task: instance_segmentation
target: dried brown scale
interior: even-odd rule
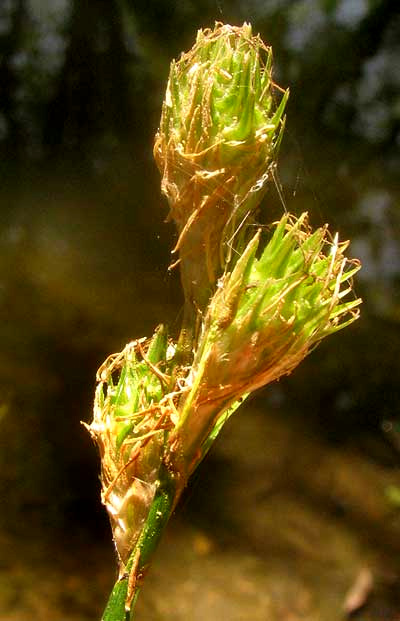
[[[169,376],[161,372],[147,357],[140,343],[138,343],[137,348],[142,358],[146,364],[154,374],[160,381],[165,388],[168,385],[171,379]]]
[[[154,422],[153,429],[144,435],[140,441],[134,440],[125,440],[123,444],[121,445],[119,453],[120,461],[124,459],[124,448],[131,442],[135,444],[133,448],[130,447],[131,454],[127,462],[123,463],[123,464],[105,491],[103,491],[102,498],[104,504],[106,505],[109,495],[121,476],[139,457],[142,450],[148,443],[157,431],[171,429],[173,425],[170,421],[169,412],[163,412]],[[164,418],[168,418],[169,422],[164,425],[161,424]]]

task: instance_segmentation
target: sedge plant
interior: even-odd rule
[[[98,370],[93,422],[88,428],[101,453],[102,500],[109,514],[120,572],[101,620],[105,621],[128,621],[134,618],[134,606],[155,548],[189,478],[208,451],[226,421],[252,391],[290,373],[323,338],[347,326],[358,317],[360,300],[352,294],[352,278],[361,266],[357,260],[345,258],[348,243],[329,233],[327,225],[312,231],[306,212],[297,217],[286,212],[266,228],[257,226],[256,212],[272,178],[285,121],[284,113],[288,92],[275,85],[272,75],[272,52],[245,22],[241,28],[217,23],[213,29],[200,30],[193,48],[172,63],[153,153],[162,177],[161,188],[168,200],[169,215],[178,230],[172,265],[179,265],[185,303],[181,332],[175,340],[164,325],[159,326],[152,337],[132,341],[121,352],[110,356]]]

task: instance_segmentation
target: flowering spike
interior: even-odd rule
[[[162,403],[169,377],[165,374],[166,356],[168,342],[165,328],[160,326],[151,340],[140,339],[128,344],[122,352],[108,357],[99,370],[94,409],[94,418],[89,430],[99,447],[102,458],[102,500],[108,511],[112,527],[114,540],[120,563],[120,573],[124,573],[124,567],[137,541],[157,489],[158,474],[163,453],[164,433],[171,425],[171,411],[167,404]]]
[[[171,217],[177,225],[178,238],[173,252],[178,252],[185,298],[183,324],[177,345],[168,339],[166,329],[159,327],[152,339],[140,339],[128,344],[122,352],[109,357],[99,370],[93,421],[89,428],[102,456],[102,499],[108,510],[120,563],[120,574],[103,617],[104,621],[126,621],[135,602],[142,577],[165,524],[190,475],[210,447],[224,423],[252,391],[292,371],[322,339],[348,325],[358,318],[360,299],[348,299],[359,261],[344,258],[348,243],[329,236],[327,225],[311,232],[306,212],[298,218],[286,213],[275,225],[269,240],[255,227],[254,211],[263,196],[275,166],[276,152],[282,138],[288,90],[275,105],[275,90],[281,91],[272,81],[272,52],[245,22],[241,28],[218,24],[211,30],[199,31],[193,48],[172,65],[154,151],[162,176],[162,190],[168,197]]]
[[[342,256],[347,243],[330,242],[326,226],[312,233],[308,226],[306,213],[298,219],[285,214],[277,224],[273,236],[258,260],[254,254],[259,242],[258,235],[251,241],[231,274],[226,274],[209,304],[192,369],[192,377],[198,377],[187,397],[188,408],[184,406],[178,426],[185,452],[185,461],[190,470],[195,454],[195,448],[204,443],[223,411],[249,392],[291,372],[324,337],[352,323],[358,316],[359,299],[343,303],[341,299],[351,291],[351,286],[346,286],[360,266],[358,261],[349,261]]]
[[[241,27],[217,24],[213,30],[199,31],[194,48],[172,64],[160,126],[155,143],[154,154],[162,175],[162,189],[169,201],[170,213],[176,224],[180,237],[179,250],[182,268],[181,272],[186,300],[197,308],[204,309],[231,254],[231,244],[244,245],[236,231],[245,232],[239,225],[244,221],[249,222],[266,189],[264,181],[277,153],[287,95],[287,91],[275,111],[270,109],[276,89],[271,77],[271,51],[258,36],[253,36],[251,26],[246,23]]]

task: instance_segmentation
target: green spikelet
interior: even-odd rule
[[[185,464],[191,469],[198,449],[205,441],[224,411],[245,395],[291,372],[324,337],[345,327],[358,318],[360,299],[342,300],[352,291],[351,280],[360,267],[358,260],[347,260],[344,255],[348,242],[339,243],[337,236],[331,240],[326,225],[312,232],[307,223],[307,213],[298,218],[286,215],[276,224],[273,235],[257,259],[262,239],[260,231],[252,238],[231,273],[227,272],[223,275],[207,309],[188,382],[191,389],[182,408],[177,431],[185,448]]]
[[[244,248],[244,242],[239,233],[242,222],[251,220],[254,211],[263,197],[281,138],[284,124],[284,110],[288,95],[274,84],[272,78],[272,50],[257,36],[253,36],[251,26],[245,23],[241,28],[217,24],[213,30],[199,30],[194,47],[177,61],[172,62],[159,130],[155,140],[154,154],[162,175],[162,189],[168,198],[171,218],[175,221],[180,236],[174,250],[180,252],[182,280],[186,299],[201,309],[205,306],[229,256],[233,237],[237,252]]]
[[[96,391],[93,422],[88,429],[97,443],[102,457],[102,500],[107,509],[110,518],[116,549],[119,557],[121,573],[137,541],[157,489],[160,465],[163,455],[166,431],[172,426],[172,408],[163,400],[169,379],[165,372],[167,364],[166,357],[168,343],[165,329],[161,326],[151,340],[142,339],[129,343],[121,353],[110,356],[100,368],[97,375],[98,385]]]

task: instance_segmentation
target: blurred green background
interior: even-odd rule
[[[396,0],[89,0],[4,0],[0,5],[0,546],[0,621],[87,621],[98,618],[116,573],[107,519],[99,500],[97,453],[80,421],[90,421],[96,369],[108,354],[119,350],[131,339],[150,334],[161,320],[178,331],[182,304],[178,274],[167,272],[176,231],[164,222],[167,212],[151,151],[171,60],[192,45],[198,28],[212,26],[216,20],[237,24],[248,20],[274,50],[276,83],[290,88],[286,135],[280,152],[279,177],[283,195],[273,185],[264,201],[262,219],[275,219],[285,208],[298,214],[307,209],[314,226],[326,222],[344,238],[351,238],[350,255],[361,259],[364,267],[357,277],[356,292],[364,298],[360,321],[324,342],[293,375],[262,391],[234,418],[192,484],[168,532],[137,612],[140,620],[335,620],[350,612],[361,621],[400,620],[400,393],[398,388],[400,373],[400,16]]]

